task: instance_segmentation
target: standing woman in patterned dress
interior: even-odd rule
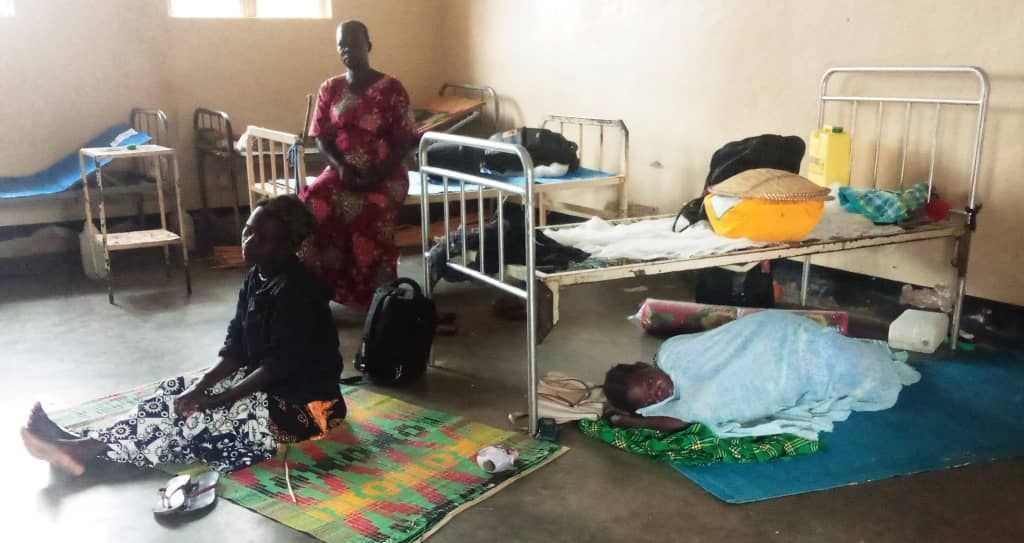
[[[398,214],[407,196],[409,181],[403,159],[417,138],[408,93],[397,79],[371,68],[368,57],[372,47],[366,26],[358,21],[346,21],[337,28],[337,50],[348,71],[324,82],[319,91],[318,103],[311,122],[310,135],[314,137],[329,166],[301,192],[300,197],[318,221],[317,230],[300,251],[300,257],[306,266],[330,286],[334,301],[357,308],[368,308],[375,288],[396,278],[399,252],[393,238]]]

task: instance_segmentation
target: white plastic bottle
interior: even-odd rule
[[[888,342],[891,348],[901,350],[907,350],[924,353],[933,353],[942,342],[946,335],[949,327],[949,317],[944,313],[908,309],[889,325]]]

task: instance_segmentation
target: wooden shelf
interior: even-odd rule
[[[180,244],[181,240],[180,236],[170,231],[162,229],[157,229],[153,230],[146,230],[118,233],[108,233],[107,238],[107,247],[109,251],[128,250],[141,248]],[[96,242],[102,244],[103,237],[102,234],[96,234]]]

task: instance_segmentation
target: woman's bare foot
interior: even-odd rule
[[[81,437],[66,430],[50,419],[38,401],[32,407],[26,427],[35,435],[46,440],[69,439],[76,439]]]
[[[21,436],[28,452],[34,457],[47,462],[52,466],[75,476],[81,476],[85,470],[85,466],[70,454],[57,442],[47,441],[33,433],[28,427],[21,428]]]

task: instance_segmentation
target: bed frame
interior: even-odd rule
[[[0,227],[33,225],[81,220],[85,218],[83,194],[77,185],[67,190],[53,194],[11,199],[0,199]],[[105,192],[108,202],[109,218],[130,216],[134,214],[141,218],[145,211],[144,207],[147,197],[152,198],[153,186],[149,184],[141,185],[136,184],[128,185],[111,184],[108,182]],[[129,114],[129,125],[136,130],[150,135],[152,144],[169,146],[167,117],[162,110],[146,108],[132,108]],[[114,204],[130,200],[135,204],[133,213],[125,213],[122,207]]]
[[[469,267],[464,235],[462,255],[448,261],[446,267],[524,300],[526,305],[527,377],[529,433],[535,433],[537,426],[537,370],[536,357],[538,309],[536,301],[539,287],[551,289],[553,304],[553,321],[557,321],[558,290],[564,286],[785,258],[805,257],[801,291],[802,302],[806,302],[807,283],[811,255],[937,239],[953,239],[955,246],[953,263],[957,287],[950,334],[952,348],[956,349],[964,296],[971,234],[976,227],[979,207],[976,196],[988,101],[989,83],[986,75],[979,67],[957,67],[840,67],[827,70],[820,81],[817,126],[824,125],[827,104],[835,102],[850,104],[851,139],[855,141],[857,108],[864,104],[876,104],[876,117],[880,122],[887,106],[903,106],[903,117],[899,175],[901,185],[906,171],[909,129],[914,110],[927,106],[934,111],[929,152],[929,187],[935,178],[935,157],[937,152],[940,120],[945,108],[968,108],[977,111],[965,205],[944,222],[905,227],[902,233],[837,240],[782,243],[699,258],[610,263],[609,267],[547,274],[536,271],[534,259],[535,235],[533,206],[537,203],[539,186],[534,186],[530,157],[522,147],[472,138],[433,133],[426,134],[420,144],[421,183],[425,192],[428,174],[443,177],[445,184],[456,183],[461,188],[468,182],[479,186],[477,198],[482,198],[485,189],[494,192],[500,204],[510,197],[522,200],[526,230],[526,261],[523,271],[525,287],[507,284],[504,257],[503,205],[497,205],[499,274],[493,277]],[[977,80],[978,91],[974,98],[945,97],[927,98],[858,94],[831,94],[828,83],[836,74],[927,77],[941,74]],[[528,182],[523,186],[430,166],[427,148],[430,143],[440,141],[514,154],[521,162]],[[433,295],[428,263],[430,210],[425,199],[421,204],[425,291],[428,296]],[[466,191],[460,190],[454,197],[444,194],[444,203],[456,199],[462,226],[480,226],[479,245],[484,246],[483,213],[478,214],[480,225],[466,225]],[[872,186],[878,186],[878,172],[883,126],[876,122]],[[444,207],[444,235],[450,234],[449,205]],[[480,269],[486,269],[481,255]]]
[[[610,161],[614,163],[609,176],[561,183],[534,184],[535,199],[540,225],[547,226],[548,213],[555,212],[585,219],[595,216],[607,219],[627,217],[629,207],[627,186],[628,174],[629,131],[623,120],[561,115],[548,115],[541,121],[541,127],[552,130],[577,143],[579,152],[585,164],[593,164],[597,170],[602,170],[604,164]],[[617,201],[613,209],[594,208],[555,199],[560,196],[584,189],[592,189],[600,187],[615,187],[617,191]],[[463,186],[447,185],[443,183],[444,190],[439,194],[429,194],[427,200],[431,203],[447,203],[454,199],[473,201],[480,199],[498,199],[500,191],[487,186],[475,191],[462,191]],[[613,155],[606,154],[605,140],[611,137],[617,140]],[[585,153],[588,141],[596,146],[596,153],[588,157]],[[423,199],[420,195],[410,196],[406,204],[417,204]],[[427,190],[425,184],[420,190]]]
[[[491,121],[489,129],[492,133],[497,131],[500,118],[500,105],[498,96],[495,90],[489,86],[464,83],[444,83],[438,91],[438,96],[463,96],[468,95],[481,101],[483,105],[475,111],[464,117],[456,119],[451,123],[444,123],[432,131],[442,131],[446,133],[456,133],[481,117],[482,111],[487,108],[487,103],[491,104]]]
[[[293,194],[302,190],[307,181],[305,166],[305,149],[300,135],[249,125],[247,129],[248,136],[244,156],[246,168],[250,211],[254,208],[258,196],[272,197],[287,194]],[[293,161],[288,160],[289,153],[293,155]]]
[[[200,107],[194,110],[193,117],[194,145],[196,156],[197,179],[199,187],[201,214],[208,221],[209,205],[208,185],[206,170],[207,160],[212,159],[224,166],[234,192],[233,207],[233,218],[237,230],[241,232],[240,203],[238,193],[238,184],[235,168],[235,158],[239,155],[234,148],[235,134],[230,117],[227,112]],[[216,137],[214,141],[206,141],[200,135],[204,133],[208,133]],[[224,144],[220,145],[222,139]]]

